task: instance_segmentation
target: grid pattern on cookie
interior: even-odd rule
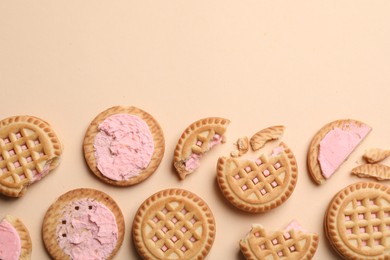
[[[355,198],[351,200],[344,210],[344,219],[343,223],[345,228],[345,233],[349,244],[356,248],[362,248],[366,247],[373,248],[379,246],[389,247],[390,239],[390,202],[381,197],[374,198],[369,198],[357,199]]]
[[[191,211],[187,209],[183,201],[172,201],[164,205],[164,207],[155,212],[147,222],[150,229],[143,231],[146,238],[150,240],[153,246],[152,251],[157,250],[159,255],[164,254],[164,259],[177,256],[181,259],[186,256],[186,252],[192,249],[198,243],[203,243],[201,240],[203,235],[202,222],[196,212]]]
[[[285,180],[285,174],[286,168],[285,163],[281,156],[275,156],[267,157],[263,155],[253,161],[247,161],[239,166],[240,167],[229,173],[233,178],[229,178],[234,186],[238,186],[244,195],[244,197],[262,201],[266,195],[281,187]]]
[[[272,257],[276,253],[279,258],[287,259],[294,258],[298,255],[302,255],[306,249],[308,241],[308,239],[304,236],[297,234],[294,230],[290,230],[286,232],[278,232],[270,236],[265,234],[260,230],[253,230],[251,235],[253,236],[252,247],[255,246],[254,251],[259,252],[259,256],[263,259],[268,259],[269,256],[271,260],[276,258]]]
[[[191,146],[191,152],[200,155],[198,154],[202,154],[208,151],[209,150],[211,146],[211,142],[214,140],[218,140],[220,137],[220,135],[213,129],[210,130],[201,132],[196,137],[196,139],[194,145]]]
[[[21,128],[14,132],[10,132],[7,137],[0,138],[0,182],[4,185],[14,188],[30,181],[43,170],[44,164],[48,158],[48,156],[44,151],[44,147],[39,138],[38,134],[30,129],[26,128]]]

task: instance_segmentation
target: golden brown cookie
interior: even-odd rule
[[[319,241],[319,237],[318,234],[308,232],[292,228],[290,229],[275,231],[267,231],[262,225],[253,225],[252,228],[245,238],[241,239],[240,246],[241,251],[247,260],[259,260],[268,259],[276,260],[280,259],[299,260],[311,259],[314,255],[317,249]]]
[[[210,117],[199,120],[193,123],[185,129],[177,143],[174,153],[173,164],[180,177],[182,180],[189,174],[195,171],[200,165],[201,157],[208,152],[211,148],[219,143],[225,142],[225,138],[224,134],[230,122],[228,119],[226,119],[215,117]]]
[[[385,159],[390,156],[390,150],[386,150],[378,148],[373,148],[366,151],[366,152],[363,156],[364,159],[369,163],[377,163]]]
[[[122,244],[124,238],[125,226],[124,219],[121,210],[113,199],[108,195],[100,191],[92,189],[81,188],[70,191],[60,196],[50,207],[45,215],[42,226],[42,234],[45,247],[53,259],[84,259],[89,256],[89,259],[112,259],[118,251]]]
[[[283,135],[285,127],[281,125],[277,125],[279,126],[272,126],[259,131],[254,135],[250,138],[250,144],[253,151],[256,151],[263,147],[269,141],[278,139]]]
[[[204,259],[211,249],[215,236],[216,229],[213,214],[205,202],[198,196],[186,190],[180,189],[168,189],[156,193],[143,202],[138,211],[134,219],[132,231],[133,240],[138,252],[143,259]]]
[[[330,243],[337,253],[345,259],[389,259],[390,253],[390,187],[372,182],[360,182],[348,186],[336,194],[329,204],[325,217],[324,224],[326,235]]]
[[[235,144],[237,149],[231,152],[231,156],[234,157],[239,157],[243,155],[248,152],[249,148],[249,140],[247,136],[239,138],[238,139]]]
[[[380,181],[385,180],[390,180],[390,167],[386,165],[380,164],[363,164],[352,169],[352,174],[357,175],[355,176],[361,177],[370,178],[368,177],[374,178]]]
[[[15,116],[4,119],[0,121],[0,193],[12,197],[21,197],[26,191],[28,186],[38,181],[47,175],[55,168],[59,165],[62,148],[60,141],[50,125],[41,119],[31,116]]]
[[[114,106],[97,115],[88,128],[85,135],[83,146],[85,159],[92,172],[101,180],[109,184],[117,186],[130,186],[142,182],[156,171],[163,157],[165,149],[165,142],[162,129],[157,121],[148,113],[136,107]]]
[[[307,161],[308,170],[313,180],[316,184],[323,184],[329,177],[335,173],[340,166],[371,130],[371,127],[362,122],[350,119],[343,119],[334,121],[325,125],[316,133],[311,142],[308,150]],[[333,157],[329,155],[339,155],[339,157]],[[346,144],[349,140],[351,143]],[[332,146],[332,139],[334,144]]]
[[[29,232],[25,225],[23,224],[21,220],[16,217],[10,215],[6,215],[4,219],[0,221],[1,228],[0,229],[0,239],[2,242],[5,237],[2,236],[8,236],[7,240],[12,239],[17,239],[21,244],[12,243],[12,245],[8,245],[0,243],[0,259],[7,259],[7,254],[10,253],[14,256],[21,260],[28,260],[31,258],[32,248],[32,243]],[[16,233],[8,232],[8,227],[16,231]],[[18,248],[10,248],[14,246],[16,247],[21,246]],[[7,226],[11,224],[11,227]],[[10,236],[14,238],[10,238]],[[15,237],[12,236],[16,235]]]
[[[297,164],[294,156],[291,150],[284,143],[280,143],[271,155],[261,155],[257,158],[253,160],[223,157],[219,158],[217,166],[217,181],[223,194],[228,201],[238,208],[244,211],[255,213],[267,211],[279,206],[289,198],[295,187],[298,175]]]

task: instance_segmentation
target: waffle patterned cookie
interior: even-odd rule
[[[70,191],[60,196],[50,207],[45,215],[42,226],[42,234],[45,247],[53,259],[112,259],[118,251],[122,244],[124,237],[125,225],[122,213],[115,201],[108,195],[100,191],[92,189],[81,188]]]
[[[109,184],[116,186],[130,186],[142,182],[153,174],[160,164],[164,154],[165,148],[165,142],[162,129],[157,121],[148,113],[138,108],[134,107],[115,106],[108,109],[97,115],[88,128],[85,135],[83,146],[85,159],[92,172],[101,180]],[[151,141],[152,151],[149,160],[144,165],[140,165],[139,160],[142,159],[141,150],[146,146],[142,144],[143,140],[139,141],[137,139],[140,139],[146,135],[142,133],[139,136],[126,138],[136,140],[132,143],[119,143],[121,138],[125,139],[122,134],[131,134],[138,135],[139,129],[123,131],[120,134],[114,129],[110,129],[111,125],[108,124],[108,130],[111,130],[113,136],[110,140],[107,138],[99,143],[106,142],[107,147],[101,148],[103,151],[112,162],[123,162],[122,168],[118,169],[119,164],[113,165],[111,171],[116,171],[117,179],[112,177],[103,171],[108,168],[100,167],[97,155],[96,141],[98,136],[102,136],[100,127],[107,119],[109,120],[113,117],[123,115],[142,122],[147,130]],[[135,165],[130,167],[137,168],[135,172],[125,172],[129,165]],[[131,126],[133,122],[122,122],[123,125],[127,124],[126,127]],[[123,155],[123,150],[129,154],[126,159]],[[105,163],[103,158],[101,163]]]
[[[333,248],[345,259],[389,259],[390,255],[390,188],[379,183],[367,182],[361,182],[350,185],[336,194],[330,203],[324,221],[325,231],[328,239]]]
[[[46,122],[38,118],[30,116],[13,116],[0,121],[0,193],[12,197],[20,197],[25,193],[28,186],[38,181],[59,165],[62,147],[60,142],[50,125]]]
[[[304,260],[311,259],[314,255],[317,249],[319,241],[319,236],[314,233],[308,233],[293,229],[278,231],[268,232],[260,225],[253,225],[251,230],[245,238],[240,241],[240,245],[241,251],[247,260],[277,260],[281,259],[298,260]]]
[[[24,260],[28,260],[31,258],[32,248],[32,243],[29,232],[25,225],[23,224],[21,220],[16,217],[9,215],[7,215],[1,222],[0,220],[0,225],[2,225],[4,221],[8,223],[16,230],[18,237],[20,240],[20,251],[19,258],[17,259]],[[7,254],[7,250],[12,250],[14,254],[15,254],[18,249],[12,248],[3,248],[7,246],[0,244],[0,259],[4,259],[4,260],[8,259],[2,254]],[[0,230],[0,241],[2,235],[8,235],[5,233],[3,234]]]
[[[339,167],[348,157],[351,153],[371,130],[371,127],[359,121],[348,119],[343,119],[341,120],[337,120],[327,124],[318,131],[313,138],[310,144],[307,156],[307,163],[309,172],[313,180],[317,184],[323,184]],[[342,140],[335,141],[333,147],[327,147],[328,150],[333,149],[338,152],[330,151],[327,154],[336,154],[341,155],[340,151],[344,150],[347,147],[351,146],[353,149],[342,154],[343,158],[337,158],[335,159],[340,161],[329,163],[336,168],[328,171],[331,171],[328,173],[324,173],[325,165],[321,165],[320,156],[321,144],[323,141],[331,131],[340,131],[334,136],[338,136],[337,138],[345,138]],[[353,139],[347,136],[347,132],[354,133],[350,136],[356,137],[358,135],[360,140],[355,143],[345,145],[346,141]],[[325,158],[324,162],[328,162],[334,159],[334,158]],[[358,132],[360,129],[364,129],[363,133]],[[324,147],[324,158],[326,155],[326,150]],[[337,139],[333,137],[333,140]],[[335,146],[339,145],[339,147]],[[329,143],[333,141],[328,142]]]
[[[385,159],[390,156],[390,150],[385,150],[378,148],[373,148],[366,151],[366,152],[363,156],[364,159],[369,163],[377,163]]]
[[[139,253],[143,259],[204,259],[211,249],[215,235],[215,224],[213,215],[206,203],[196,195],[188,191],[180,189],[168,189],[159,192],[148,198],[140,207],[134,219],[133,226],[133,240]]]
[[[283,134],[285,127],[280,125],[278,126],[274,126],[266,128],[262,130],[261,130],[251,137],[250,142],[251,147],[253,151],[256,151],[263,147],[268,141],[275,140],[279,139]]]
[[[385,180],[390,180],[390,167],[386,165],[380,164],[363,164],[361,165],[356,167],[352,169],[352,174],[356,175],[359,177],[366,177],[364,178],[370,177],[374,178],[380,181]]]
[[[298,173],[296,160],[291,150],[284,143],[280,143],[279,147],[275,149],[279,151],[268,156],[263,154],[254,160],[231,158],[223,157],[219,158],[217,166],[217,181],[222,192],[228,201],[241,210],[254,213],[263,212],[274,208],[280,205],[289,198],[295,187],[297,180]]]
[[[229,125],[230,121],[226,119],[214,117],[210,117],[199,120],[193,123],[188,127],[185,130],[182,134],[176,146],[174,153],[173,164],[180,177],[182,180],[189,174],[195,171],[200,165],[200,160],[202,156],[208,152],[211,148],[219,143],[224,142],[225,140],[224,134],[228,125]]]

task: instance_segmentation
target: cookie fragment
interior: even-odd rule
[[[286,126],[279,125],[275,126],[272,126],[259,131],[250,138],[250,144],[253,151],[256,151],[263,147],[268,141],[275,140],[279,139],[283,134],[285,127]]]
[[[167,189],[156,193],[144,201],[138,210],[134,219],[132,231],[134,243],[138,252],[143,259],[204,259],[211,249],[215,236],[215,223],[213,215],[206,203],[198,196],[186,190],[180,189]]]
[[[353,174],[359,177],[364,177],[366,178],[371,177],[376,179],[380,181],[385,180],[390,180],[390,167],[386,165],[376,163],[374,164],[363,164],[352,169],[352,174]]]
[[[248,137],[244,136],[246,137],[238,138],[238,139],[235,144],[237,148],[237,149],[232,152],[231,151],[231,156],[234,157],[239,157],[248,152],[249,148],[249,141]]]
[[[369,163],[377,163],[385,159],[390,156],[390,150],[386,150],[378,148],[373,148],[366,151],[366,152],[363,156],[364,159]]]

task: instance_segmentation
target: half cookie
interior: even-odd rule
[[[251,231],[247,234],[245,238],[240,241],[240,245],[241,251],[248,260],[261,260],[265,259],[276,260],[280,259],[303,260],[311,259],[314,255],[317,249],[319,241],[319,237],[318,234],[306,232],[295,220],[284,230],[278,231],[267,231],[260,225],[253,225]]]
[[[21,197],[26,191],[28,186],[40,180],[47,175],[52,170],[59,165],[62,148],[61,144],[55,133],[49,124],[41,119],[31,116],[13,116],[0,121],[0,193],[12,197]]]
[[[17,218],[13,216],[8,215],[0,221],[0,259],[21,260],[27,260],[31,258],[32,246],[32,242],[29,233],[27,229],[21,221]]]
[[[371,130],[371,127],[359,121],[348,119],[343,120],[338,120],[330,123],[321,128],[316,134],[312,140],[308,151],[307,162],[309,172],[313,180],[318,184],[322,184],[327,179],[331,177]]]
[[[176,146],[174,153],[173,164],[182,180],[189,174],[195,171],[200,165],[201,157],[208,152],[211,148],[220,143],[225,141],[224,132],[225,134],[226,129],[230,122],[228,119],[213,117],[212,117],[199,120],[193,123],[188,127],[185,130],[182,134]]]
[[[162,129],[158,123],[151,115],[140,109],[135,107],[131,107],[115,106],[100,113],[91,123],[86,132],[83,145],[85,158],[88,165],[91,170],[98,178],[107,183],[117,186],[128,186],[136,184],[143,181],[155,172],[161,162],[165,149],[165,143]]]
[[[124,219],[120,209],[113,199],[106,194],[100,191],[91,189],[77,189],[68,192],[59,197],[56,202],[51,205],[45,215],[42,227],[42,234],[44,243],[47,250],[53,259],[112,259],[121,246],[124,238]]]
[[[351,185],[345,188],[335,195],[329,205],[325,216],[324,225],[327,238],[334,249],[345,259],[373,259],[371,260],[389,259],[390,253],[390,187],[371,182],[359,182]]]
[[[188,191],[180,189],[168,189],[159,192],[148,198],[140,207],[134,219],[132,232],[134,243],[140,255],[144,259],[204,259],[211,249],[215,236],[215,222],[211,211],[205,202],[198,196]]]
[[[217,166],[217,181],[222,192],[228,201],[241,210],[254,213],[263,212],[274,208],[280,205],[289,198],[295,187],[298,175],[297,168],[297,164],[294,156],[291,150],[284,143],[280,143],[274,150],[271,155],[261,155],[253,160],[223,157],[219,158]]]

